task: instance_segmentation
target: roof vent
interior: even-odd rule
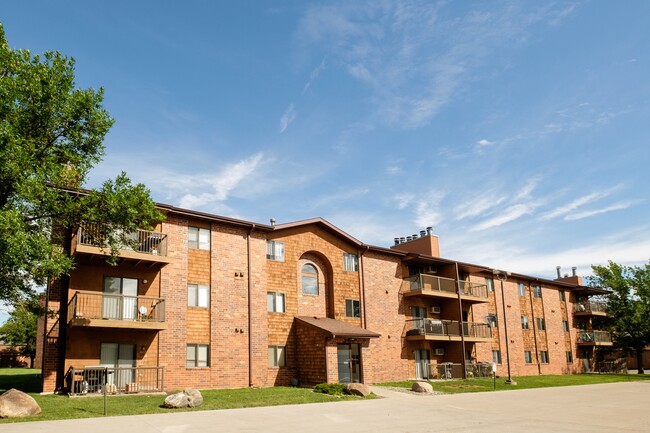
[[[271,226],[275,226],[276,220],[275,218],[270,218],[270,222]]]

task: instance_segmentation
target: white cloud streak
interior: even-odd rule
[[[518,219],[526,215],[531,214],[534,209],[534,207],[528,204],[517,204],[508,208],[503,212],[480,223],[471,228],[470,231],[473,232],[481,231],[500,226]]]
[[[297,115],[293,101],[287,108],[283,114],[280,119],[280,133],[284,133],[288,127],[295,119]]]
[[[622,202],[603,208],[592,210],[585,211],[569,215],[567,215],[564,219],[568,221],[572,221],[579,220],[602,214],[607,213],[614,211],[621,210],[628,208],[634,204],[631,200],[626,202]]]
[[[304,86],[301,95],[304,95],[308,90],[311,86],[313,82],[317,79],[320,74],[325,68],[325,62],[326,58],[324,57],[321,62],[316,68],[311,71],[310,76],[308,81]]]

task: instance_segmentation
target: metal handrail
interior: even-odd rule
[[[589,331],[581,330],[577,337],[579,343],[589,343],[593,342],[597,343],[601,343],[605,342],[608,343],[612,341],[611,337],[611,333],[607,331]]]
[[[577,302],[574,306],[574,312],[607,312],[608,307],[606,302],[600,301],[583,301]]]
[[[139,230],[132,233],[123,233],[120,235],[123,241],[119,249],[126,250],[132,250],[139,253],[163,256],[167,256],[167,234],[159,232],[144,230]],[[84,223],[80,225],[77,234],[77,244],[106,248],[109,228],[105,225]]]
[[[96,365],[98,366],[70,367],[65,376],[65,381],[68,393],[72,396],[106,392],[110,394],[164,392],[164,367],[160,366],[126,367],[108,367]]]

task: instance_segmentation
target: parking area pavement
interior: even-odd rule
[[[180,412],[164,414],[21,423],[0,425],[0,433],[41,433],[64,432],[121,433],[266,432],[311,432],[315,433],[378,432],[479,432],[483,433],[526,432],[604,432],[650,432],[650,381],[636,382],[507,391],[467,394],[418,396],[387,390],[378,390],[384,398],[372,400],[196,412]]]

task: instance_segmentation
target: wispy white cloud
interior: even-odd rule
[[[394,197],[394,199],[397,203],[397,208],[400,209],[404,209],[410,204],[411,204],[415,196],[414,194],[404,193],[403,194],[399,194]]]
[[[622,202],[611,205],[604,208],[597,209],[580,212],[566,216],[565,219],[570,221],[579,220],[591,217],[597,215],[606,213],[618,210],[626,209],[632,206],[636,202],[630,201],[625,201],[627,202]]]
[[[287,108],[283,114],[280,119],[280,133],[283,133],[288,127],[295,119],[297,115],[293,101]]]
[[[505,195],[498,196],[495,192],[490,192],[488,193],[482,194],[478,197],[464,201],[456,206],[454,210],[456,215],[456,219],[461,220],[475,217],[483,215],[487,213],[492,209],[502,204],[506,199]]]
[[[611,193],[608,191],[603,191],[582,196],[565,205],[556,208],[542,215],[540,219],[546,220],[551,219],[562,216],[566,216],[568,214],[572,211],[582,206],[608,196]]]
[[[206,191],[198,194],[192,193],[185,194],[180,200],[180,206],[193,209],[204,209],[213,207],[216,203],[226,201],[233,190],[245,179],[253,173],[260,164],[263,157],[263,153],[258,153],[248,158],[226,166],[218,173],[212,176],[200,175],[196,175],[190,176],[184,179],[179,179],[181,183],[192,184],[194,190],[199,189],[206,189]]]
[[[476,144],[480,147],[486,147],[495,144],[495,142],[487,140],[488,139],[482,139],[478,141],[477,142]]]
[[[325,68],[325,62],[326,58],[324,56],[320,63],[316,68],[311,71],[309,79],[305,84],[301,93],[303,96],[311,86],[313,82],[317,79],[320,74]]]
[[[430,192],[429,194],[425,194],[422,198],[414,200],[415,204],[415,212],[414,223],[419,227],[435,226],[441,223],[443,218],[441,202],[446,195],[442,192]]]
[[[541,179],[540,177],[533,177],[527,181],[525,185],[520,189],[514,197],[514,201],[528,200],[531,196],[532,193],[535,189],[539,183]]]
[[[530,215],[535,208],[529,204],[517,204],[507,208],[502,212],[476,225],[469,230],[473,232],[481,231],[500,226],[518,219],[526,215]]]

